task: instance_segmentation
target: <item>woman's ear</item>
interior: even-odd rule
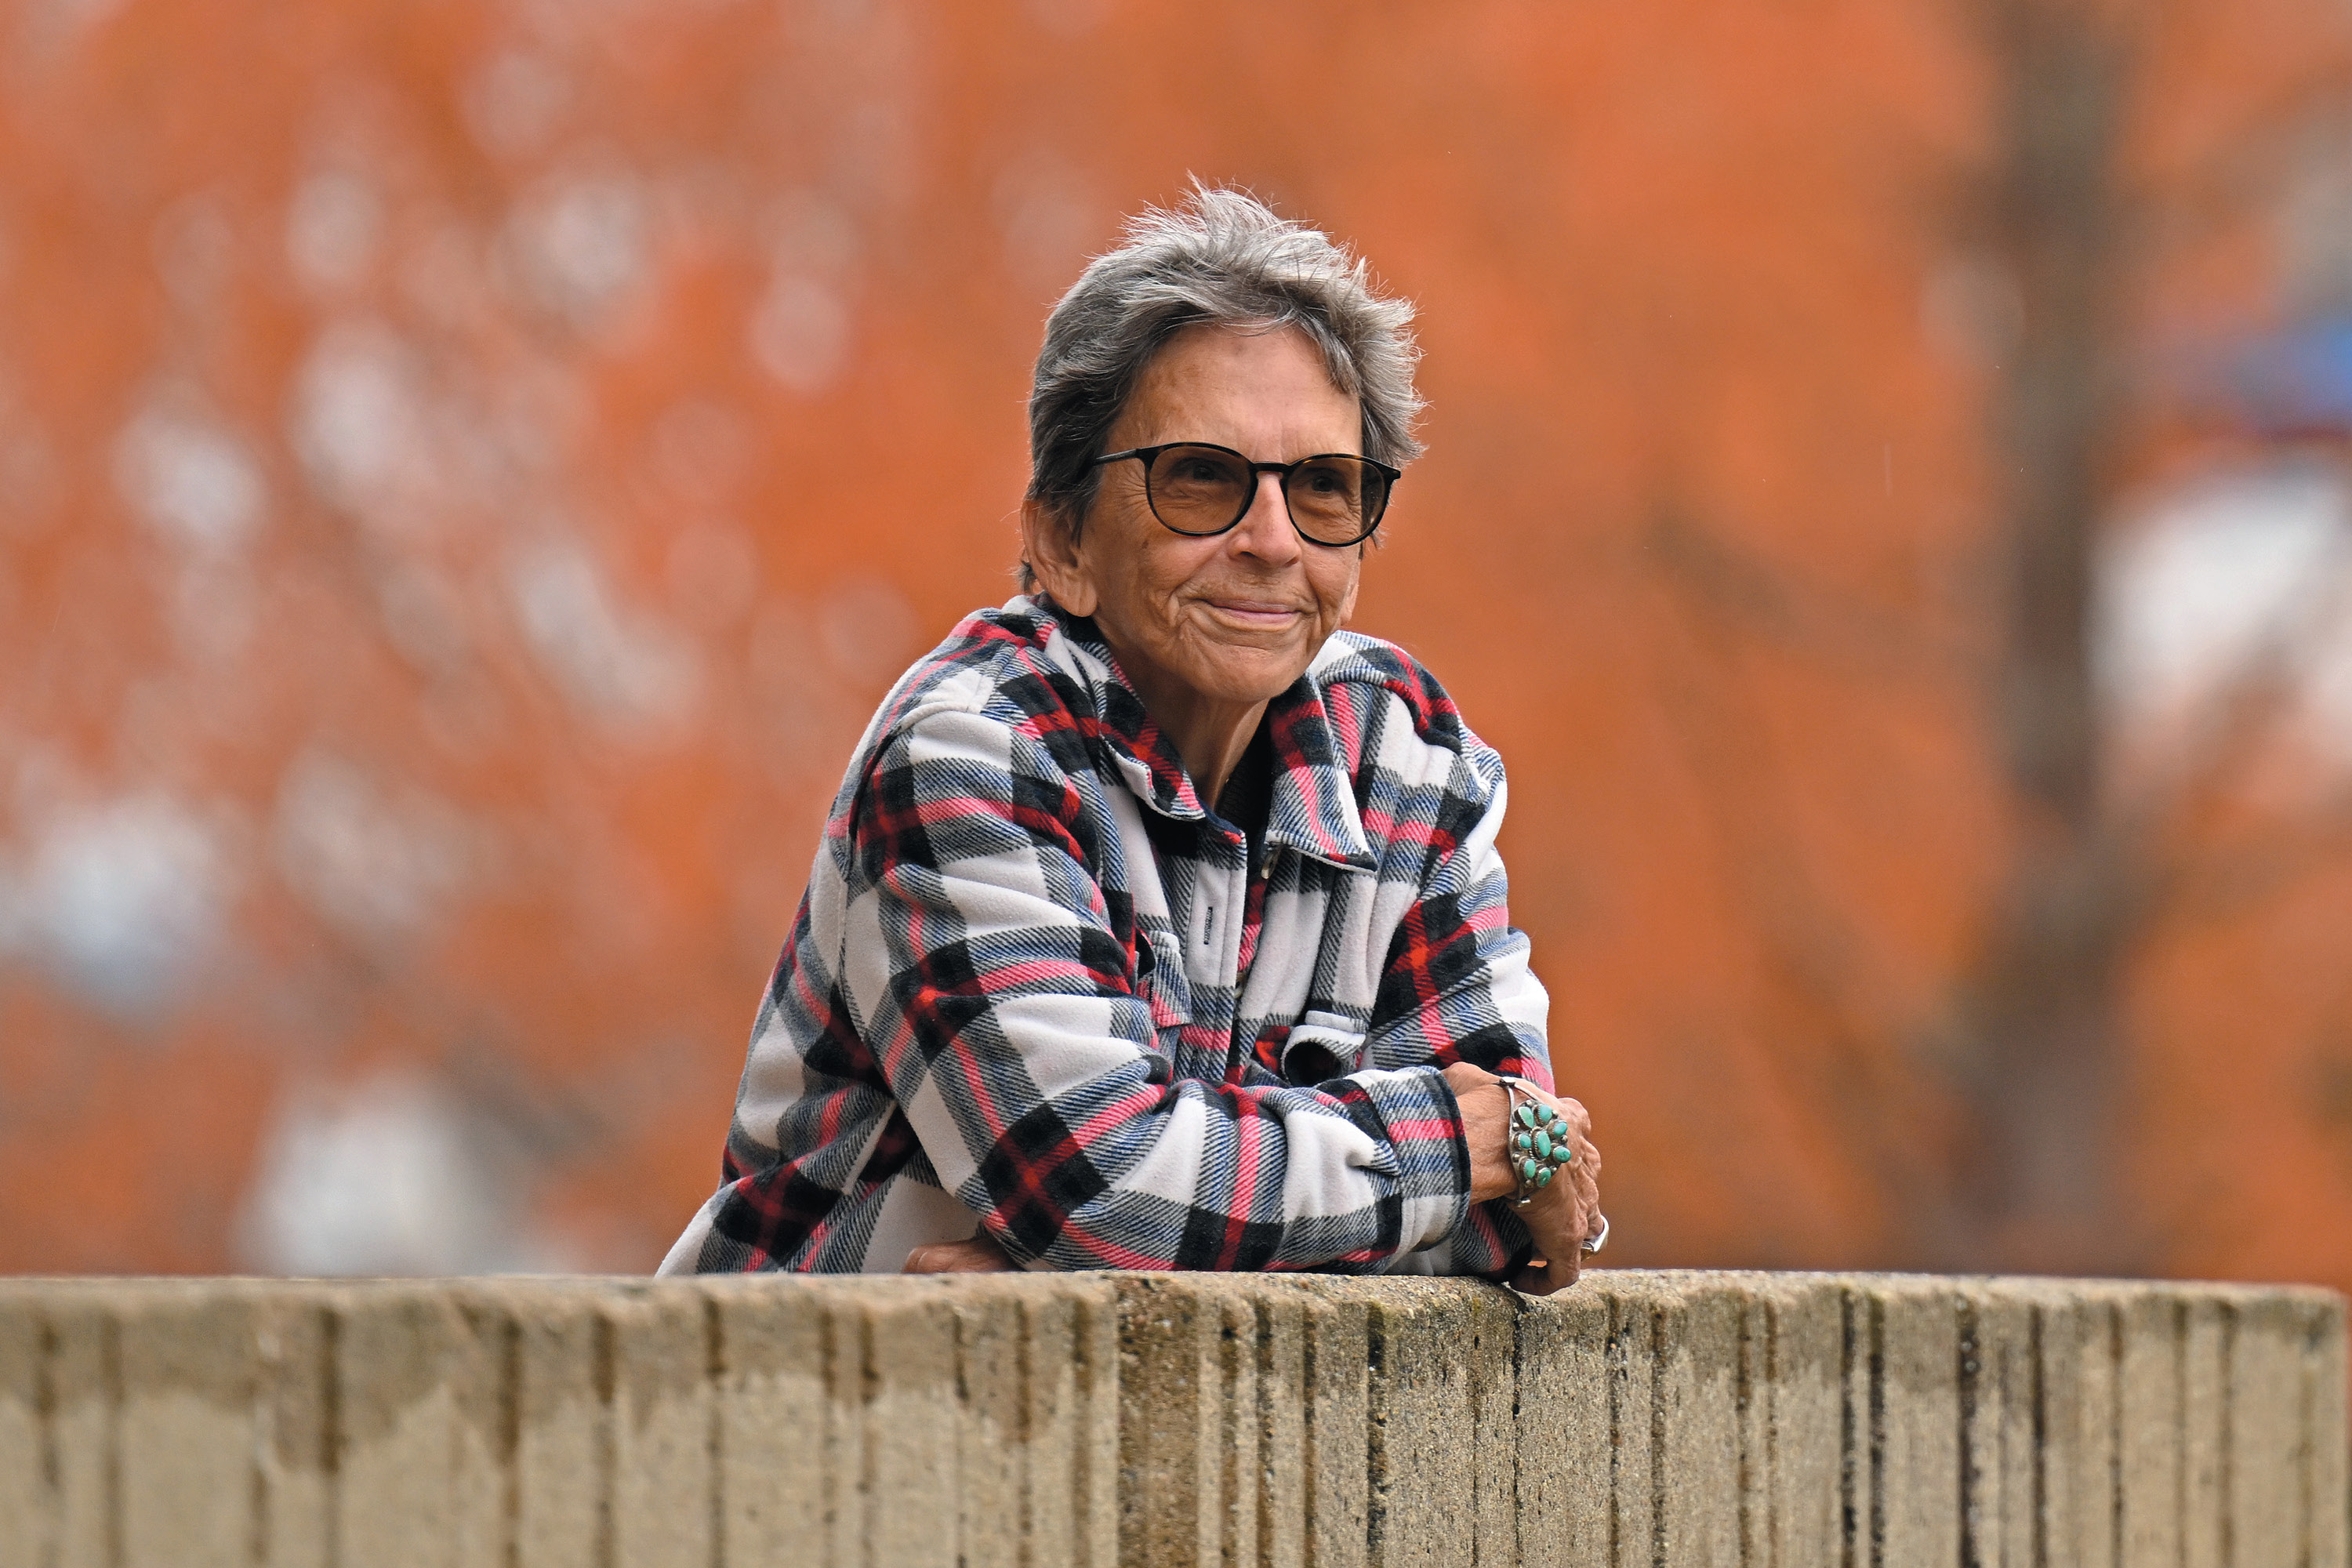
[[[1069,531],[1036,498],[1024,498],[1021,510],[1022,554],[1043,588],[1064,610],[1080,617],[1093,615],[1099,598]]]

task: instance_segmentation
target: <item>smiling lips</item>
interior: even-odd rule
[[[1285,626],[1305,612],[1300,607],[1272,601],[1239,598],[1213,598],[1202,601],[1212,608],[1231,618],[1246,625],[1269,627]]]

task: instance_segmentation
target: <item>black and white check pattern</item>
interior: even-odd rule
[[[1507,917],[1506,874],[1494,840],[1505,809],[1504,771],[1427,671],[1391,644],[1342,632],[1269,711],[1273,798],[1257,872],[1243,830],[1208,812],[1091,624],[1040,599],[970,617],[893,689],[864,736],[838,793],[797,919],[759,1014],[717,1190],[671,1250],[662,1271],[896,1271],[916,1246],[986,1233],[1024,1267],[1496,1272],[1528,1255],[1527,1233],[1503,1202],[1472,1205],[1457,1109],[1437,1068],[1458,1059],[1549,1084],[1546,994]]]

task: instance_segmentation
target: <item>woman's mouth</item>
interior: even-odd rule
[[[1205,601],[1210,607],[1229,618],[1245,625],[1266,627],[1285,626],[1294,621],[1300,613],[1297,606],[1278,602],[1242,598],[1216,598]]]

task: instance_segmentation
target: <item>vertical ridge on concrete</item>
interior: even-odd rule
[[[866,1321],[828,1289],[817,1295],[818,1317],[822,1329],[820,1417],[834,1463],[825,1503],[827,1563],[862,1565],[867,1528],[866,1501],[872,1482],[866,1410],[871,1400],[871,1367]]]
[[[958,1472],[959,1369],[950,1290],[942,1280],[925,1289],[896,1292],[856,1307],[844,1291],[836,1300],[836,1314],[862,1318],[866,1402],[855,1414],[862,1427],[866,1560],[892,1568],[954,1568],[958,1554],[959,1508],[953,1505],[928,1510],[906,1506],[910,1499],[939,1499],[943,1479],[951,1484]]]
[[[255,1303],[244,1293],[210,1293],[186,1287],[135,1293],[109,1313],[117,1349],[110,1402],[115,1407],[120,1561],[138,1568],[232,1568],[248,1561],[254,1540],[255,1370]]]
[[[1300,1299],[1302,1337],[1301,1373],[1307,1408],[1304,1419],[1306,1451],[1299,1474],[1304,1495],[1303,1562],[1314,1568],[1359,1568],[1371,1560],[1370,1478],[1384,1458],[1376,1456],[1370,1387],[1374,1352],[1374,1332],[1364,1294],[1341,1289],[1343,1282],[1302,1279],[1293,1285]]]
[[[1637,1429],[1631,1422],[1634,1350],[1629,1330],[1626,1304],[1612,1291],[1604,1297],[1608,1307],[1604,1358],[1608,1439],[1608,1509],[1605,1561],[1613,1568],[1625,1562],[1625,1544],[1630,1538],[1646,1543],[1649,1534],[1646,1507],[1631,1519],[1629,1487],[1637,1476],[1644,1485],[1643,1501],[1646,1503],[1649,1426],[1645,1403]],[[1642,1384],[1647,1384],[1645,1361]]]
[[[1524,1303],[1515,1318],[1517,1418],[1515,1489],[1518,1555],[1524,1568],[1610,1568],[1611,1370],[1608,1363],[1612,1303],[1606,1292],[1580,1288],[1559,1297]]]
[[[2105,1337],[2105,1356],[2107,1402],[2106,1437],[2103,1447],[2107,1471],[2107,1526],[2109,1540],[2109,1561],[2120,1566],[2127,1562],[2126,1535],[2126,1500],[2124,1480],[2125,1447],[2126,1438],[2124,1339],[2120,1302],[2111,1301],[2099,1321]]]
[[[1306,1376],[1307,1296],[1297,1290],[1268,1291],[1255,1303],[1258,1333],[1255,1372],[1258,1398],[1255,1438],[1261,1458],[1259,1503],[1254,1562],[1264,1564],[1298,1565],[1306,1561],[1307,1505],[1304,1473],[1307,1399]]]
[[[1859,1375],[1863,1381],[1861,1421],[1866,1455],[1864,1469],[1865,1501],[1861,1509],[1864,1545],[1859,1554],[1870,1568],[1882,1568],[1885,1562],[1886,1523],[1885,1482],[1886,1458],[1884,1303],[1866,1289],[1860,1296],[1856,1308],[1861,1315]]]
[[[2309,1512],[2314,1532],[2308,1560],[2323,1568],[2342,1568],[2352,1557],[2352,1430],[2347,1430],[2347,1398],[2352,1398],[2352,1366],[2348,1366],[2345,1304],[2339,1300],[2309,1300],[2305,1364],[2307,1424],[2312,1458],[2314,1503]]]
[[[2109,1324],[2117,1368],[2117,1440],[2115,1447],[2119,1560],[2127,1563],[2172,1563],[2183,1558],[2185,1547],[2180,1510],[2186,1489],[2189,1415],[2182,1373],[2184,1327],[2178,1300],[2155,1291],[2129,1291],[2117,1302]]]
[[[982,1290],[954,1300],[955,1350],[961,1386],[956,1498],[961,1562],[973,1568],[1019,1563],[1024,1538],[1039,1526],[1025,1461],[1029,1431],[1027,1394],[1033,1369],[1019,1300],[1001,1292]],[[984,1505],[983,1494],[997,1500],[993,1508]]]
[[[1869,1500],[1874,1468],[1871,1464],[1870,1384],[1868,1303],[1850,1286],[1840,1289],[1840,1426],[1839,1449],[1840,1568],[1872,1568],[1873,1557],[1867,1547],[1870,1513]]]
[[[514,1462],[516,1501],[511,1554],[515,1568],[610,1568],[610,1417],[599,1373],[600,1318],[589,1293],[550,1281],[501,1294],[517,1324],[516,1394],[519,1415]]]
[[[1073,1526],[1083,1550],[1076,1560],[1088,1568],[1111,1568],[1117,1560],[1119,1493],[1122,1480],[1119,1471],[1118,1305],[1112,1289],[1107,1284],[1091,1288],[1077,1304],[1076,1325],[1083,1350],[1078,1362],[1078,1380],[1074,1387],[1075,1415],[1067,1427],[1074,1448],[1077,1491]]]
[[[1201,1434],[1215,1425],[1205,1377],[1204,1327],[1199,1321],[1204,1305],[1186,1286],[1171,1279],[1142,1279],[1121,1281],[1119,1363],[1120,1562],[1163,1563],[1177,1568],[1203,1562],[1203,1512],[1208,1509]]]
[[[1260,1538],[1261,1489],[1255,1484],[1260,1463],[1261,1405],[1263,1391],[1257,1376],[1257,1315],[1255,1302],[1245,1297],[1221,1300],[1213,1351],[1217,1374],[1216,1462],[1220,1505],[1214,1521],[1221,1563],[1240,1564],[1254,1561]]]
[[[475,1378],[459,1391],[457,1421],[460,1447],[468,1462],[457,1483],[462,1531],[455,1543],[454,1561],[472,1568],[508,1568],[518,1560],[523,1506],[520,1458],[525,1415],[522,1403],[523,1352],[520,1319],[527,1310],[495,1288],[467,1291],[460,1305]]]
[[[2039,1434],[2043,1515],[2042,1561],[2053,1567],[2078,1564],[2084,1568],[2114,1568],[2116,1500],[2113,1495],[2115,1473],[2107,1454],[2116,1439],[2114,1379],[2109,1302],[2094,1292],[2049,1288],[2040,1292],[2042,1419]]]
[[[1652,1442],[1654,1560],[1664,1568],[1708,1564],[1731,1564],[1739,1561],[1740,1460],[1734,1382],[1739,1353],[1740,1302],[1721,1282],[1697,1279],[1660,1294],[1652,1310],[1655,1348]]]
[[[603,1306],[599,1322],[598,1382],[610,1411],[605,1423],[608,1462],[606,1556],[620,1568],[707,1568],[716,1555],[709,1502],[713,1489],[709,1438],[711,1384],[704,1300],[690,1292],[658,1291],[641,1287]]]
[[[2032,1366],[2035,1324],[2032,1306],[1970,1281],[1956,1291],[1956,1375],[1961,1415],[1957,1459],[1960,1487],[1958,1559],[1964,1568],[2037,1568],[2036,1375]]]
[[[10,1531],[0,1539],[0,1563],[30,1562],[42,1544],[32,1538],[47,1517],[44,1454],[45,1422],[42,1405],[42,1326],[31,1314],[0,1312],[0,1531]]]
[[[2300,1327],[2293,1302],[2284,1299],[2242,1297],[2236,1301],[2232,1391],[2232,1494],[2231,1545],[2234,1563],[2294,1563],[2302,1560],[2302,1442]]]
[[[1096,1447],[1116,1441],[1116,1410],[1105,1423],[1087,1368],[1116,1353],[1107,1287],[1095,1283],[1048,1298],[1015,1281],[988,1280],[951,1289],[945,1298],[956,1316],[961,1428],[956,1475],[960,1558],[968,1565],[1108,1562],[1115,1551],[1115,1521],[1096,1492],[1106,1467]]]
[[[1609,1311],[1606,1356],[1610,1444],[1610,1504],[1607,1560],[1613,1568],[1635,1568],[1656,1562],[1662,1524],[1656,1506],[1655,1406],[1655,1336],[1651,1302],[1637,1284],[1622,1276],[1601,1276],[1607,1283]]]
[[[1771,1325],[1765,1304],[1742,1299],[1738,1303],[1738,1320],[1734,1381],[1737,1451],[1736,1506],[1738,1562],[1744,1566],[1762,1560],[1769,1530],[1769,1489],[1761,1483],[1770,1466],[1772,1441],[1768,1420],[1760,1420],[1764,1373],[1759,1363],[1769,1359]]]
[[[44,1471],[50,1504],[46,1554],[59,1568],[110,1567],[121,1562],[115,1323],[95,1287],[64,1292],[42,1316],[41,1399],[45,1417]]]
[[[586,1325],[589,1352],[589,1378],[594,1417],[591,1425],[591,1442],[593,1458],[592,1508],[594,1521],[590,1557],[596,1568],[619,1568],[619,1513],[616,1494],[620,1478],[617,1393],[613,1325],[608,1310],[592,1306]]]
[[[2026,1371],[2029,1386],[2029,1427],[2031,1442],[2031,1554],[2029,1560],[2035,1568],[2048,1568],[2050,1558],[2052,1504],[2049,1468],[2045,1461],[2047,1436],[2050,1427],[2050,1400],[2044,1352],[2049,1326],[2041,1302],[2029,1302],[2023,1307],[2028,1318],[2029,1341]]]
[[[1754,1275],[1747,1310],[1761,1335],[1756,1382],[1751,1385],[1748,1468],[1757,1495],[1748,1504],[1759,1521],[1751,1547],[1744,1548],[1743,1562],[1762,1568],[1806,1568],[1836,1561],[1840,1540],[1843,1292],[1824,1281]]]
[[[1394,1468],[1391,1452],[1391,1402],[1393,1387],[1388,1376],[1389,1342],[1388,1320],[1376,1304],[1367,1303],[1365,1317],[1367,1356],[1365,1391],[1366,1420],[1366,1563],[1387,1563],[1393,1556],[1389,1526],[1389,1495]]]
[[[266,1294],[257,1288],[253,1295],[258,1325],[253,1348],[257,1379],[254,1405],[255,1433],[252,1457],[250,1562],[274,1568],[324,1568],[332,1562],[331,1500],[328,1486],[327,1310],[316,1298]]]
[[[1874,1302],[1874,1532],[1879,1563],[1928,1568],[1958,1563],[1960,1510],[1958,1300],[1950,1282],[1916,1278],[1881,1277],[1871,1287]]]
[[[319,1458],[320,1468],[321,1536],[329,1563],[342,1564],[341,1534],[342,1513],[340,1496],[344,1429],[341,1370],[342,1319],[336,1302],[331,1298],[321,1302],[319,1355],[315,1374],[320,1391],[320,1416]]]
[[[2220,1442],[2218,1463],[2221,1503],[2216,1522],[2220,1561],[2230,1568],[2238,1563],[2235,1522],[2237,1502],[2235,1392],[2237,1370],[2237,1315],[2234,1302],[2226,1300],[2218,1303],[2221,1384],[2218,1395]]]
[[[724,1395],[726,1373],[722,1324],[718,1301],[698,1291],[696,1304],[701,1334],[702,1374],[705,1389],[703,1430],[705,1488],[701,1500],[710,1547],[709,1561],[711,1568],[722,1568],[729,1559],[730,1541],[726,1529],[724,1474],[724,1428],[721,1405]]]
[[[1964,1293],[1956,1299],[1956,1396],[1958,1406],[1958,1561],[1962,1568],[1979,1568],[1985,1561],[1985,1527],[1998,1522],[1997,1491],[1990,1490],[1989,1468],[1979,1437],[1981,1429],[1998,1417],[1994,1411],[1983,1407],[1989,1403],[1976,1302]]]
[[[2183,1470],[2179,1505],[2182,1568],[2223,1568],[2228,1560],[2225,1545],[2227,1414],[2226,1321],[2223,1305],[2199,1296],[2180,1302],[2179,1352],[2183,1443]]]
[[[1643,1314],[1649,1321],[1649,1560],[1654,1568],[1673,1568],[1673,1559],[1667,1559],[1667,1503],[1665,1500],[1665,1468],[1667,1464],[1667,1372],[1665,1368],[1665,1307],[1648,1301]]]
[[[1518,1298],[1497,1289],[1475,1292],[1471,1299],[1475,1359],[1472,1394],[1475,1417],[1472,1459],[1475,1508],[1472,1528],[1473,1560],[1483,1568],[1514,1568],[1519,1558],[1517,1505],[1517,1323]]]
[[[839,1466],[827,1414],[825,1327],[808,1282],[728,1280],[701,1284],[716,1326],[714,1420],[719,1456],[717,1479],[719,1537],[726,1545],[725,1562],[756,1563],[776,1542],[830,1544],[828,1502],[837,1487]]]

